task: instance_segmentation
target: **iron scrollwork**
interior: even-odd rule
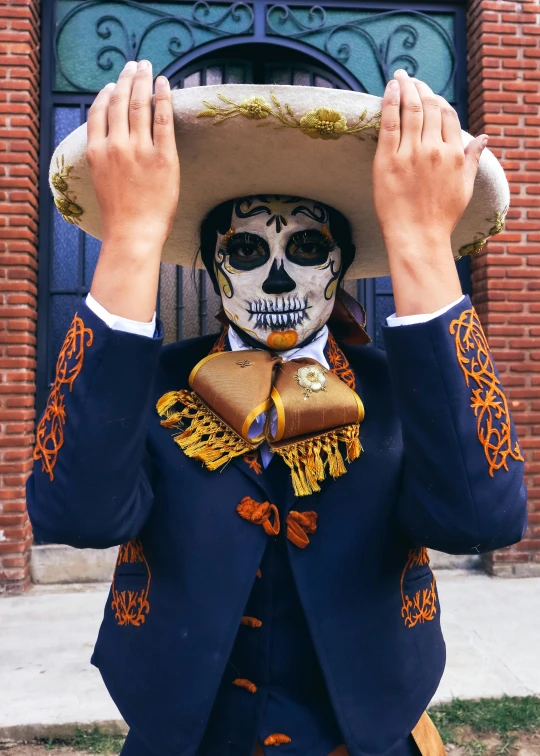
[[[437,93],[443,96],[453,81],[456,65],[456,49],[450,34],[432,15],[412,10],[397,10],[373,13],[362,17],[332,22],[338,9],[320,6],[302,7],[280,3],[266,6],[266,32],[268,36],[277,36],[303,42],[319,49],[348,69],[357,79],[360,86],[365,91],[373,91],[373,86],[366,87],[360,78],[362,72],[355,70],[350,35],[362,38],[369,46],[380,75],[383,88],[398,67],[405,68],[412,77],[418,74],[419,63],[412,53],[419,40],[419,28],[423,23],[436,33],[449,55],[450,73]],[[366,27],[392,19],[396,19],[396,24],[383,40],[377,40]],[[394,52],[400,44],[402,49]]]
[[[253,34],[254,22],[254,13],[252,3],[236,2],[227,5],[202,1],[178,4],[185,9],[187,15],[178,15],[132,0],[113,0],[109,3],[105,3],[101,0],[84,0],[65,15],[57,26],[54,46],[57,70],[74,91],[93,91],[74,80],[68,73],[60,51],[60,45],[62,37],[74,19],[95,6],[122,6],[146,13],[157,18],[147,24],[139,33],[128,30],[126,20],[119,11],[104,13],[95,22],[95,34],[102,40],[112,40],[115,33],[121,37],[116,44],[106,44],[100,47],[96,54],[96,67],[102,71],[110,71],[115,65],[115,56],[123,58],[122,66],[129,60],[138,60],[141,55],[141,49],[149,34],[163,26],[174,24],[178,31],[170,36],[166,44],[166,49],[173,60],[181,57],[204,42],[200,40],[201,33],[214,39],[228,37]],[[72,62],[73,58],[69,56],[67,61]]]

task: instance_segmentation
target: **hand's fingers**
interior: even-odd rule
[[[152,67],[150,61],[146,60],[140,60],[137,66],[137,71],[134,77],[129,106],[129,124],[130,138],[135,138],[142,143],[152,144],[152,135],[151,131],[152,123],[151,101],[152,95]]]
[[[444,142],[459,147],[463,148],[462,132],[459,117],[456,110],[450,105],[446,99],[439,95],[436,95],[439,101],[442,119],[442,137]]]
[[[440,109],[439,101],[432,90],[426,83],[414,78],[412,78],[421,99],[423,110],[423,114],[422,141],[428,141],[431,143],[442,142],[442,117]]]
[[[398,69],[394,74],[395,78],[399,80],[401,93],[401,132],[400,149],[405,147],[412,148],[416,148],[421,141],[423,121],[423,109],[421,100],[418,92],[412,80],[404,69]]]
[[[387,84],[383,97],[383,101],[380,126],[377,145],[377,151],[397,152],[399,147],[400,139],[400,90],[399,83],[395,80],[390,80]]]
[[[108,130],[108,106],[111,93],[115,86],[115,82],[111,82],[99,91],[88,112],[87,121],[87,145],[91,142],[95,142],[107,136]]]
[[[165,152],[171,148],[175,149],[171,93],[170,86],[168,80],[165,76],[158,76],[155,84],[153,132],[153,142],[155,147]]]
[[[128,61],[120,74],[114,89],[110,95],[108,114],[109,137],[120,142],[129,140],[129,125],[128,108],[131,95],[134,74],[137,69],[137,63],[134,61]]]

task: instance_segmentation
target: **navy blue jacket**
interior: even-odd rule
[[[445,648],[440,628],[440,605],[424,547],[457,554],[480,553],[516,543],[524,536],[527,520],[522,458],[499,379],[468,296],[444,314],[424,324],[384,328],[386,354],[369,346],[344,348],[366,413],[361,429],[362,454],[341,478],[323,480],[321,492],[295,499],[291,486],[282,504],[283,512],[313,510],[318,513],[317,530],[304,550],[287,541],[291,567],[332,704],[350,755],[383,754],[410,733],[436,690],[444,668]],[[57,364],[57,377],[37,433],[34,470],[27,483],[28,511],[38,539],[97,549],[121,544],[117,566],[92,659],[129,726],[158,754],[194,756],[201,740],[268,540],[264,529],[239,516],[235,508],[244,497],[272,502],[272,493],[254,464],[240,457],[215,473],[186,457],[160,422],[154,405],[166,391],[188,387],[189,371],[210,351],[214,338],[203,337],[162,347],[162,324],[155,339],[111,330],[83,303],[67,336]]]

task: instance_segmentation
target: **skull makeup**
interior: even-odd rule
[[[342,268],[342,251],[332,237],[327,208],[318,202],[297,197],[267,196],[256,195],[235,200],[230,229],[225,234],[218,233],[214,259],[214,271],[226,316],[238,328],[253,339],[276,351],[289,349],[310,339],[327,321],[332,311]]]

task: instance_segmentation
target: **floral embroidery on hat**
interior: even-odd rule
[[[84,213],[83,209],[74,201],[78,198],[70,192],[67,181],[67,179],[74,180],[79,180],[79,176],[70,175],[73,166],[64,164],[64,154],[62,154],[60,164],[57,155],[56,160],[57,171],[51,175],[51,182],[56,190],[60,193],[61,197],[54,197],[54,202],[62,216],[66,221],[75,225],[79,224],[78,218]]]
[[[241,116],[250,120],[262,121],[259,125],[265,126],[272,122],[279,128],[293,128],[314,139],[335,140],[345,135],[351,135],[364,141],[362,133],[371,128],[376,134],[367,134],[373,141],[378,141],[382,111],[376,113],[367,119],[367,107],[352,124],[348,124],[346,118],[338,110],[324,106],[308,111],[300,118],[295,116],[289,103],[283,106],[272,92],[271,96],[272,104],[262,96],[250,97],[238,103],[222,94],[216,95],[226,105],[218,105],[205,100],[202,102],[207,108],[198,114],[198,118],[215,118],[214,125],[218,125],[231,118]]]

